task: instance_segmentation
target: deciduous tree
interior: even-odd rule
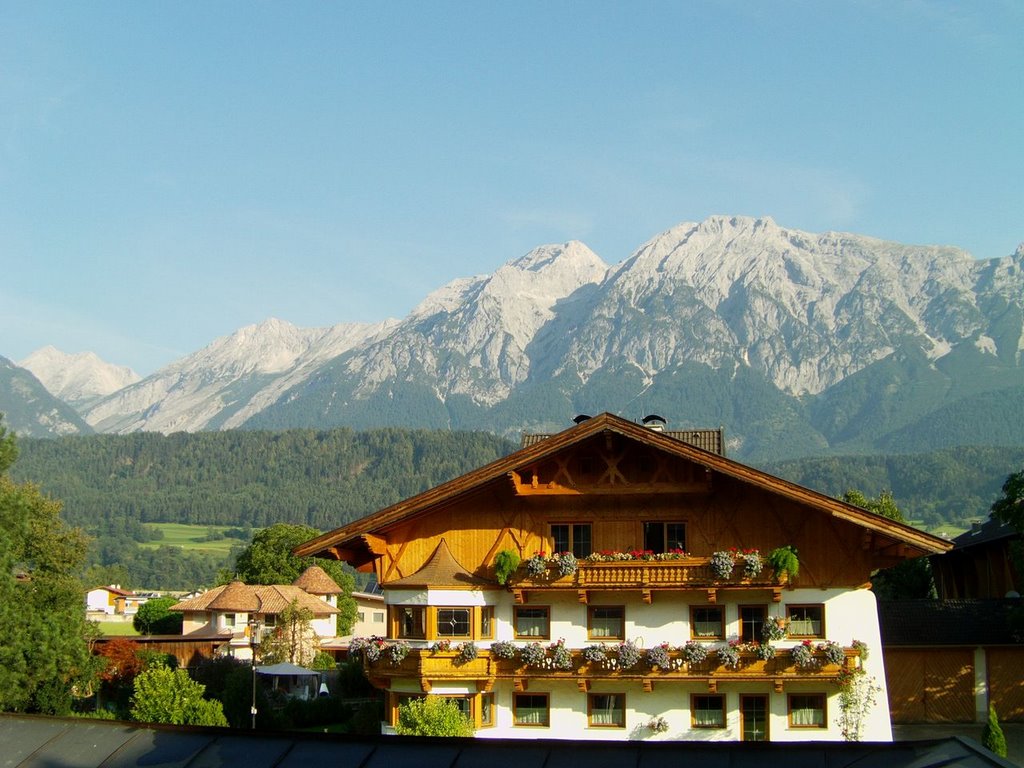
[[[141,605],[133,618],[133,628],[142,634],[182,634],[183,616],[180,611],[171,611],[170,607],[178,601],[172,597],[152,598]]]
[[[90,652],[89,643],[95,635],[95,625],[86,621],[83,608],[84,588],[75,576],[83,566],[87,540],[80,530],[67,527],[60,517],[60,503],[46,497],[32,483],[16,484],[6,474],[17,453],[14,439],[0,423],[0,710],[54,713],[67,713],[74,695],[89,693],[100,665]]]

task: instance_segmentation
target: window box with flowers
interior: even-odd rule
[[[711,571],[715,578],[720,579],[727,579],[731,577],[735,564],[734,556],[732,551],[722,550],[713,553],[709,563]]]
[[[617,646],[617,668],[625,670],[630,669],[637,665],[641,659],[642,653],[639,647],[632,641],[627,640],[621,643]]]
[[[549,645],[548,650],[548,654],[551,660],[551,665],[554,669],[566,671],[571,670],[573,666],[572,652],[565,644],[565,639],[559,639],[558,641]]]
[[[558,572],[560,576],[570,576],[576,574],[578,567],[578,563],[572,552],[562,552],[552,556],[550,562]]]
[[[519,649],[519,657],[521,661],[525,666],[537,668],[544,668],[547,657],[546,649],[538,642],[532,642]]]
[[[697,641],[688,641],[681,650],[683,660],[689,665],[694,666],[704,663],[707,659],[709,654],[707,646]]]
[[[509,660],[514,659],[517,653],[517,648],[515,644],[509,641],[496,641],[490,644],[490,656],[504,660]]]
[[[717,650],[717,660],[720,665],[734,670],[740,666],[741,658],[741,646],[739,642],[734,640],[723,646]]]
[[[652,669],[669,670],[673,664],[670,655],[671,648],[668,642],[663,642],[651,648],[646,651],[646,662]]]
[[[546,577],[548,570],[548,563],[545,552],[541,551],[536,553],[526,561],[526,572],[530,578],[537,579]]]
[[[833,641],[827,641],[818,644],[817,649],[818,653],[822,656],[826,664],[833,665],[842,665],[845,661],[845,651],[841,645]]]
[[[463,664],[475,660],[478,656],[478,648],[472,641],[466,641],[456,647],[457,654],[456,661],[457,664]]]
[[[818,665],[815,657],[813,643],[809,640],[806,640],[796,645],[790,650],[790,654],[796,666],[802,668],[812,668]]]
[[[581,653],[583,658],[586,663],[598,665],[606,665],[609,658],[609,651],[606,645],[600,644],[594,644],[584,648]]]

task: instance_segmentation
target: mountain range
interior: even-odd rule
[[[847,452],[911,452],[960,445],[1023,445],[1024,437],[1024,246],[1004,258],[980,260],[957,248],[907,245],[845,233],[814,234],[780,226],[770,219],[722,216],[678,225],[643,244],[628,259],[610,266],[580,241],[540,247],[486,275],[455,280],[432,292],[405,319],[304,330],[275,318],[237,331],[139,381],[123,371],[115,378],[106,364],[43,350],[18,364],[83,417],[82,431],[115,432],[347,426],[358,428],[397,426],[484,430],[506,435],[562,429],[575,414],[611,411],[633,419],[653,412],[668,417],[671,428],[724,425],[730,454],[747,460]],[[16,432],[67,434],[72,426],[18,426],[2,393],[0,404]],[[11,369],[0,367],[0,394],[4,388]]]

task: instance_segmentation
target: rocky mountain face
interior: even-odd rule
[[[51,394],[31,372],[15,364],[4,357],[0,357],[0,412],[3,416],[3,427],[20,436],[49,438],[92,433],[93,431],[71,406]]]
[[[34,352],[27,358],[19,362],[19,366],[31,372],[46,388],[50,393],[77,409],[84,409],[101,398],[139,381],[141,377],[130,368],[107,363],[91,352],[68,354],[48,346]]]
[[[580,242],[544,246],[506,264],[491,275],[456,280],[428,296],[406,319],[376,325],[303,330],[275,320],[244,329],[86,408],[86,420],[100,431],[354,426],[413,426],[487,430],[506,434],[564,428],[575,413],[611,411],[634,419],[653,411],[669,417],[672,426],[725,426],[731,453],[742,458],[799,456],[834,451],[907,451],[970,443],[1020,445],[1024,438],[1024,248],[1005,258],[978,261],[956,248],[911,246],[849,234],[814,234],[781,227],[769,219],[714,217],[699,223],[684,223],[658,235],[611,268]]]

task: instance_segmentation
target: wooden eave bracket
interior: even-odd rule
[[[645,589],[647,588],[641,590],[641,597],[643,602],[648,605],[652,603],[653,593],[651,589]]]
[[[643,678],[642,683],[642,690],[648,693],[652,692],[654,688],[654,680],[650,678]]]
[[[717,600],[717,588],[707,588],[707,602],[711,604],[716,604]]]
[[[525,604],[527,601],[527,596],[526,592],[522,589],[513,589],[512,591],[514,603],[518,605],[521,604]]]
[[[516,692],[525,692],[528,688],[528,678],[517,677],[513,679],[513,690]]]
[[[495,682],[495,678],[489,677],[490,678],[482,679],[477,681],[477,690],[480,692],[492,692]]]
[[[780,678],[775,678],[773,682],[774,686],[774,693],[782,693],[784,689],[784,680]]]
[[[778,586],[772,588],[772,601],[776,603],[781,602],[782,598],[782,587]]]
[[[589,692],[590,688],[590,682],[591,682],[589,678],[578,678],[577,681],[578,688],[580,692],[585,693]]]
[[[421,690],[425,693],[429,693],[432,689],[432,685],[430,681],[426,678],[420,678],[420,684]]]
[[[583,604],[588,604],[588,590],[578,590],[577,593],[578,601]]]
[[[377,556],[384,556],[387,552],[387,540],[382,537],[367,533],[360,536],[371,553]]]
[[[389,686],[390,680],[387,678],[376,676],[371,676],[367,678],[372,686],[380,690],[386,690]]]
[[[711,693],[717,693],[718,689],[718,681],[714,679],[708,679],[707,683],[708,687],[708,691]]]

